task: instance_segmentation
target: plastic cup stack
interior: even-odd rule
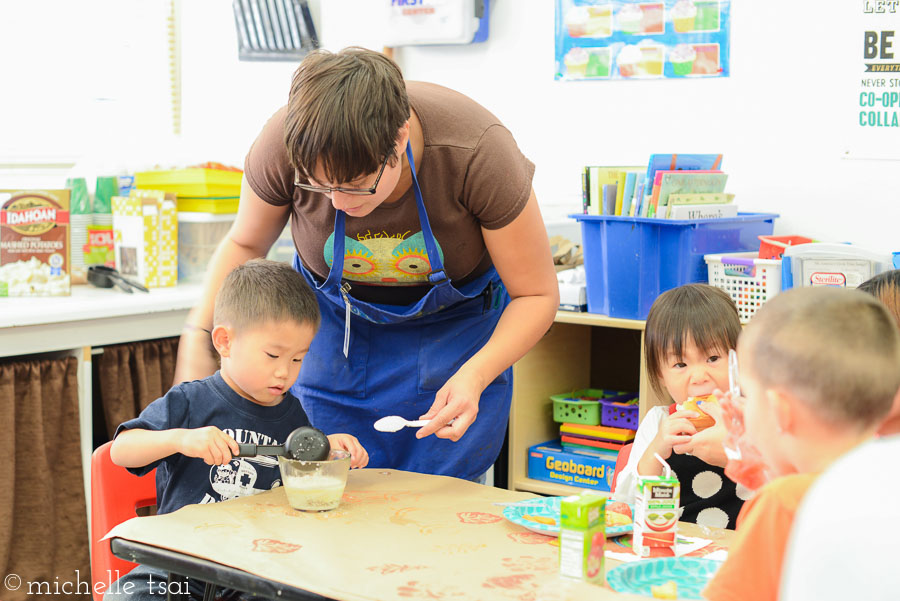
[[[73,273],[79,271],[83,272],[85,268],[84,257],[84,248],[88,240],[87,226],[94,224],[90,199],[87,189],[86,179],[82,178],[68,178],[65,186],[70,189],[70,245],[71,267]]]
[[[93,225],[112,226],[112,218],[111,201],[112,197],[120,195],[118,177],[114,176],[102,176],[97,178],[95,195],[93,207]]]

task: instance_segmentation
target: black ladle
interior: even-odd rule
[[[88,268],[87,277],[88,282],[100,288],[110,288],[115,286],[129,294],[133,293],[133,288],[140,290],[144,292],[150,292],[147,288],[138,283],[123,276],[115,269],[104,265],[93,265]]]
[[[240,451],[237,456],[242,457],[250,457],[260,455],[267,455],[284,456],[290,459],[302,461],[323,461],[328,459],[331,450],[329,441],[322,431],[310,426],[305,426],[296,429],[290,433],[284,445],[267,445],[239,444]]]

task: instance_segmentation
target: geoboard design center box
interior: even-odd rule
[[[615,470],[615,459],[612,453],[608,460],[593,455],[564,451],[558,440],[552,440],[530,447],[528,451],[528,478],[564,484],[577,487],[609,492]]]

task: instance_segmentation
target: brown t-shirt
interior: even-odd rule
[[[509,224],[521,213],[529,197],[534,166],[518,148],[510,132],[491,113],[466,96],[435,84],[407,81],[408,96],[423,128],[424,150],[416,171],[429,220],[448,275],[456,286],[483,274],[491,265],[480,228],[499,229]],[[389,304],[411,304],[428,291],[427,276],[430,270],[418,217],[413,186],[396,202],[380,205],[363,218],[346,217],[344,279],[354,283],[350,293],[361,300]],[[245,176],[252,189],[262,200],[277,206],[292,204],[292,236],[304,266],[323,282],[330,270],[335,211],[327,196],[294,188],[294,173],[283,140],[286,107],[282,108],[267,122],[245,159]]]

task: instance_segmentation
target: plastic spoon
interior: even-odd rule
[[[374,428],[381,432],[396,432],[405,427],[421,427],[427,425],[432,420],[406,420],[406,419],[396,415],[382,417],[374,423]]]
[[[260,455],[269,455],[284,456],[290,459],[304,461],[323,461],[328,458],[330,451],[330,444],[325,434],[321,431],[310,426],[305,426],[296,429],[290,433],[284,445],[267,445],[239,444],[240,451],[237,456],[242,457],[250,457]]]

